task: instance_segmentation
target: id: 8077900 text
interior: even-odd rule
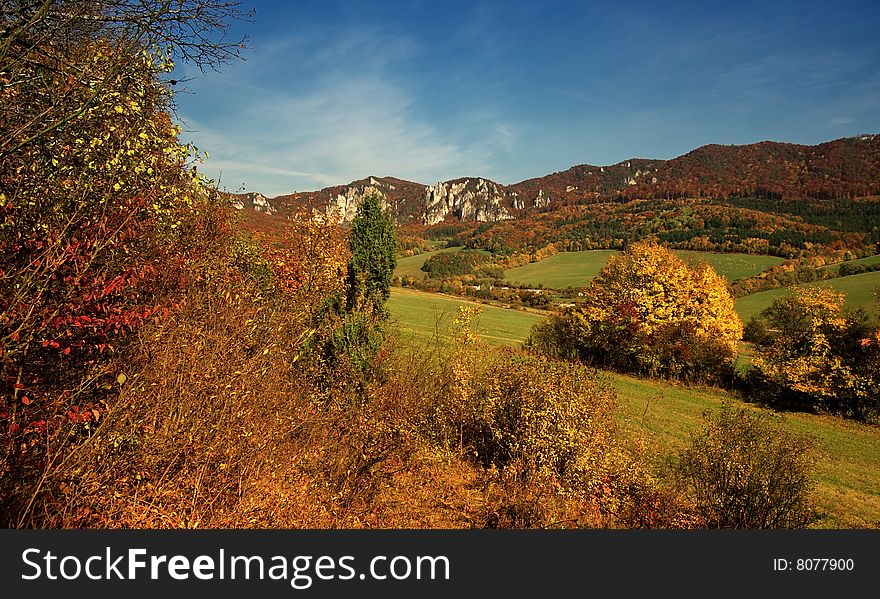
[[[778,558],[773,558],[773,570],[781,572],[806,571],[853,571],[855,566],[854,560],[850,558],[798,558],[794,559]]]

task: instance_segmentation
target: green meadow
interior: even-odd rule
[[[726,277],[730,282],[746,277],[756,275],[770,267],[782,264],[786,259],[774,256],[733,253],[702,252],[696,251],[674,251],[678,256],[690,262],[708,262],[720,275]]]
[[[838,272],[841,266],[844,264],[851,266],[872,265],[880,264],[880,254],[863,258],[840,263],[830,264],[821,268],[829,270],[834,272]]]
[[[397,327],[402,336],[426,341],[438,334],[442,338],[449,338],[451,334],[452,319],[457,313],[459,305],[482,306],[482,312],[474,320],[476,330],[485,341],[493,345],[519,346],[528,336],[533,325],[543,319],[543,315],[536,313],[481,304],[467,300],[402,288],[393,288],[387,305],[392,321]]]
[[[880,284],[880,271],[876,271],[807,284],[810,286],[827,286],[846,294],[846,306],[854,308],[862,308],[870,313],[877,314],[877,308],[874,297],[875,290]],[[745,322],[771,305],[772,301],[776,298],[791,294],[793,290],[786,288],[779,288],[748,295],[736,300],[736,309],[741,318]]]
[[[568,287],[583,287],[606,265],[610,256],[617,253],[615,250],[593,250],[576,252],[563,252],[540,261],[505,271],[505,278],[510,281],[530,285],[561,289]],[[729,253],[689,251],[675,251],[677,255],[690,262],[708,262],[721,275],[733,281],[743,277],[756,275],[771,266],[781,264],[785,259],[772,256]]]
[[[834,417],[795,413],[779,415],[790,430],[806,433],[814,439],[818,452],[816,474],[818,507],[825,515],[817,526],[831,528],[880,525],[880,435],[880,427],[860,424]],[[726,402],[758,410],[762,409],[743,402],[732,394],[719,389],[682,386],[670,383],[605,372],[602,377],[617,390],[619,401],[619,422],[634,444],[644,446],[658,472],[662,473],[665,462],[679,449],[684,447],[692,435],[701,429],[703,412],[715,412]],[[391,315],[392,329],[404,343],[423,346],[438,334],[441,344],[449,339],[452,319],[459,305],[476,305],[470,301],[394,287],[388,305]],[[483,340],[493,346],[519,346],[528,335],[531,326],[543,318],[540,314],[483,305],[483,312],[476,320],[476,327]]]
[[[782,419],[787,429],[811,436],[817,451],[815,478],[817,484],[815,496],[819,510],[826,515],[816,525],[823,528],[874,527],[880,525],[880,445],[880,427],[857,423],[832,416],[790,412],[773,416]],[[641,442],[654,458],[656,467],[661,471],[668,456],[685,446],[691,435],[701,429],[703,412],[716,412],[726,401],[737,407],[746,406],[758,412],[770,411],[744,402],[723,390],[708,388],[691,388],[660,381],[644,379],[608,372],[607,379],[618,392],[621,425],[636,442]]]
[[[511,282],[534,286],[542,285],[549,288],[563,289],[569,287],[583,287],[606,265],[610,256],[616,254],[616,250],[593,250],[591,251],[569,252],[559,253],[545,259],[505,271],[505,279]]]

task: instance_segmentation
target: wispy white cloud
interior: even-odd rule
[[[836,96],[838,91],[844,88],[853,81],[858,81],[862,72],[871,66],[870,59],[841,50],[775,54],[746,61],[727,71],[720,73],[715,79],[715,91],[720,94],[791,102],[823,96]]]
[[[372,175],[393,175],[425,183],[468,175],[485,176],[506,184],[583,163],[610,164],[634,156],[670,158],[705,143],[748,143],[766,138],[812,144],[830,137],[877,130],[880,81],[877,58],[880,47],[868,25],[843,11],[831,20],[825,3],[814,2],[793,13],[783,8],[761,7],[762,19],[754,20],[755,7],[743,8],[735,3],[636,10],[618,3],[549,3],[456,2],[443,6],[420,0],[397,0],[386,3],[326,2],[265,6],[247,60],[203,77],[196,71],[187,86],[196,93],[182,98],[180,113],[192,131],[186,136],[211,154],[203,170],[233,190],[241,186],[272,195],[319,188]]]
[[[230,189],[244,188],[274,195],[343,183],[370,175],[392,175],[423,182],[458,177],[465,173],[484,172],[494,153],[508,150],[516,138],[515,127],[482,108],[479,115],[461,114],[460,126],[438,123],[420,106],[419,93],[426,91],[410,87],[395,74],[395,67],[406,57],[419,52],[418,44],[405,37],[390,37],[364,30],[327,39],[310,57],[307,65],[299,64],[294,72],[278,61],[289,60],[283,43],[224,74],[220,83],[206,84],[195,93],[204,96],[216,114],[206,119],[194,109],[181,111],[190,131],[187,136],[211,154],[203,168],[208,176],[217,177],[222,170],[222,182]],[[300,81],[277,81],[278,76],[303,77]]]
[[[829,120],[826,127],[829,128],[837,127],[850,124],[854,122],[854,119],[846,117],[834,117]]]

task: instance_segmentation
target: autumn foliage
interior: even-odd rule
[[[112,356],[126,353],[124,339],[153,319],[165,317],[178,301],[191,264],[204,258],[209,232],[219,227],[210,196],[185,166],[191,150],[179,143],[167,113],[168,94],[155,76],[171,67],[165,55],[145,51],[130,55],[113,43],[98,41],[78,51],[85,78],[60,78],[57,100],[30,94],[27,82],[3,91],[2,103],[42,102],[70,102],[71,118],[38,143],[27,143],[0,158],[0,387],[5,401],[0,409],[4,425],[2,477],[26,479],[46,464],[46,447],[87,430],[105,413],[107,396],[125,379],[125,373],[112,366]],[[87,77],[99,78],[114,90],[106,100],[81,111],[74,109],[93,93]]]
[[[510,187],[524,197],[534,197],[540,189],[562,204],[583,203],[621,199],[725,198],[755,197],[773,200],[817,198],[849,198],[879,194],[880,189],[874,176],[880,163],[880,138],[876,134],[857,137],[839,139],[813,146],[808,146],[767,141],[740,146],[712,144],[703,146],[670,160],[631,159],[609,166],[578,165],[566,170],[515,184]]]
[[[821,287],[801,287],[791,296],[778,299],[752,323],[764,333],[756,342],[759,351],[754,363],[755,369],[750,378],[759,396],[769,403],[782,407],[837,413],[861,420],[876,421],[880,416],[880,330],[862,313],[846,311],[843,306],[843,294]]]
[[[0,146],[0,425],[0,523],[25,525],[45,488],[48,472],[69,457],[69,449],[87,440],[106,415],[111,401],[131,377],[132,342],[141,329],[169,317],[185,300],[184,288],[228,231],[219,197],[204,185],[191,167],[195,151],[178,140],[179,128],[172,123],[170,87],[161,80],[173,67],[168,48],[145,43],[125,29],[125,17],[116,20],[88,3],[61,2],[38,5],[23,3],[2,13],[4,27],[0,41],[0,121],[4,132]],[[135,19],[140,7],[131,6],[126,18]]]
[[[326,215],[287,206],[283,219],[233,213],[230,197],[197,175],[197,151],[179,141],[167,76],[173,67],[169,50],[156,42],[170,22],[173,32],[195,31],[196,40],[178,39],[178,53],[222,61],[235,48],[199,46],[236,3],[182,0],[159,21],[151,3],[45,3],[71,10],[30,14],[27,27],[0,31],[0,123],[8,134],[0,142],[0,525],[7,527],[102,527],[183,528],[210,527],[692,527],[716,523],[700,502],[654,478],[640,444],[617,429],[616,393],[601,374],[564,357],[618,369],[687,380],[722,380],[729,370],[742,329],[724,281],[707,265],[692,268],[658,245],[632,244],[592,282],[584,305],[558,315],[534,331],[531,347],[549,355],[488,349],[470,325],[477,311],[466,307],[456,316],[456,341],[401,348],[385,331],[385,306],[394,265],[395,231],[375,198],[366,201],[351,230]],[[547,256],[584,237],[583,221],[575,217],[551,246],[549,219],[534,234],[540,245],[509,260]],[[800,387],[824,380],[815,357],[794,356],[781,344],[768,351],[764,371],[771,379],[793,359],[805,366]],[[681,223],[719,216],[718,227],[735,228],[722,207],[697,215],[667,204]],[[630,217],[610,213],[599,243],[623,244],[617,233]],[[504,227],[474,230],[473,244],[503,242]],[[831,301],[816,332],[840,328]],[[461,252],[434,263],[449,270],[478,253]],[[663,213],[632,218],[660,226]],[[36,36],[2,38],[34,25]],[[715,441],[706,454],[725,456]],[[96,9],[124,12],[94,18]],[[752,447],[733,434],[732,446]],[[804,236],[822,233],[804,225]]]
[[[649,474],[637,444],[628,443],[615,422],[618,396],[601,374],[584,366],[520,352],[489,352],[471,325],[480,310],[462,306],[454,320],[455,348],[439,371],[441,386],[427,401],[419,427],[432,440],[479,469],[484,485],[485,510],[478,523],[491,527],[688,527],[696,525],[687,505],[679,498],[665,492]]]
[[[561,313],[536,327],[529,344],[540,352],[631,372],[688,380],[720,381],[728,376],[743,329],[725,281],[707,263],[692,267],[661,246],[646,244],[633,244],[623,253],[612,258],[586,290],[586,302]]]

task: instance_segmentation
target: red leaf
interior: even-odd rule
[[[31,401],[27,396],[22,396],[22,398],[21,400],[24,405],[28,405],[32,402]]]

